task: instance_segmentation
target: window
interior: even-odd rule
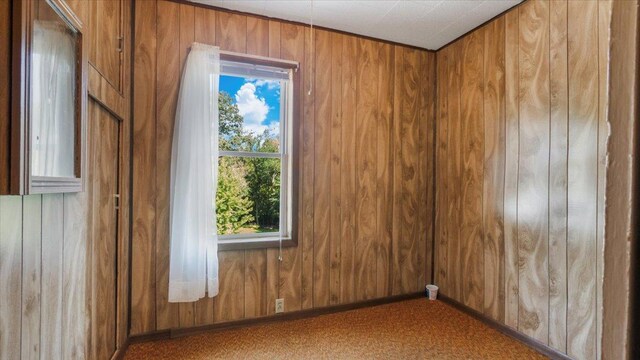
[[[217,228],[220,249],[262,248],[283,245],[294,245],[295,182],[294,169],[294,82],[295,69],[291,63],[256,62],[254,58],[243,58],[235,55],[230,57],[221,56],[221,71],[219,89],[219,131],[218,186],[216,197]]]

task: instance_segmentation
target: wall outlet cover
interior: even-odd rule
[[[280,313],[284,312],[284,299],[282,298],[278,299],[276,299],[275,306],[275,313]]]

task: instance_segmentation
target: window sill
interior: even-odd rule
[[[257,249],[275,248],[279,248],[280,244],[279,239],[273,238],[263,238],[265,239],[243,240],[219,240],[218,245],[218,251],[248,250]],[[297,241],[294,239],[288,238],[286,239],[282,239],[282,247],[293,247],[297,246]]]

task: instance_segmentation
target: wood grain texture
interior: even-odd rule
[[[484,77],[484,87],[483,91],[484,105],[484,142],[483,217],[484,239],[484,301],[483,310],[484,314],[500,322],[504,321],[504,275],[504,208],[505,125],[504,64],[505,18],[499,18],[485,27]]]
[[[603,292],[607,294],[603,299],[602,349],[601,354],[603,359],[618,359],[631,358],[637,355],[637,347],[631,331],[637,323],[633,313],[629,311],[635,305],[632,295],[635,290],[634,267],[637,262],[637,252],[633,244],[637,241],[636,224],[638,200],[634,187],[638,182],[638,163],[635,156],[638,146],[637,135],[638,131],[639,77],[638,61],[640,38],[638,1],[614,1],[612,6],[610,35],[615,41],[610,42],[610,68],[617,70],[609,73],[610,78],[607,93],[609,100],[607,109],[612,141],[607,143],[608,161],[605,195],[606,203],[604,254],[604,269]]]
[[[342,112],[342,79],[343,35],[336,33],[331,33],[331,66],[332,70],[331,79],[331,89],[339,89],[336,91],[331,91],[331,142],[330,147],[331,165],[331,181],[330,186],[331,192],[330,215],[330,228],[329,239],[330,243],[329,256],[329,305],[335,305],[340,302],[341,284],[341,256],[342,204],[341,181],[342,159],[342,125],[343,121]]]
[[[156,137],[155,149],[151,149],[155,154],[155,209],[157,222],[155,228],[155,263],[168,263],[170,250],[169,227],[169,209],[171,166],[172,136],[174,128],[175,110],[175,104],[177,100],[182,70],[181,63],[182,52],[180,46],[180,6],[172,2],[163,1],[158,2],[157,25],[157,52],[163,55],[164,61],[158,64],[158,69],[155,74],[156,88],[155,96],[157,100],[155,114],[156,119],[155,130]],[[160,330],[179,326],[180,321],[178,304],[168,302],[169,267],[159,266],[155,268],[155,293],[156,329]]]
[[[519,16],[518,11],[511,11],[505,15],[505,127],[505,166],[503,218],[504,222],[505,270],[505,307],[504,324],[517,330],[518,324],[519,302],[519,267],[517,222],[518,190],[519,128],[519,79]]]
[[[99,347],[100,358],[110,358],[116,347],[122,345],[127,332],[128,305],[128,283],[121,280],[128,279],[128,247],[124,246],[115,251],[115,244],[128,244],[129,200],[125,193],[121,198],[121,206],[126,209],[116,218],[113,212],[113,188],[97,194],[92,191],[95,184],[108,177],[111,185],[121,182],[126,194],[129,182],[129,170],[120,171],[113,166],[107,167],[93,154],[101,145],[122,142],[124,151],[108,148],[112,160],[121,161],[129,168],[129,87],[129,67],[119,75],[124,90],[117,92],[95,68],[89,78],[92,99],[87,130],[90,150],[87,154],[87,190],[82,193],[36,195],[25,197],[0,197],[0,242],[2,247],[0,265],[3,290],[0,300],[0,321],[2,325],[0,336],[0,358],[12,359],[17,358],[84,359],[96,357],[91,346]],[[79,1],[66,1],[71,9],[88,28],[99,28],[102,21],[116,21],[106,12],[89,12],[94,3]],[[130,24],[129,11],[130,1],[119,1],[118,20],[121,24]],[[106,118],[123,129],[122,134],[117,130],[107,133],[100,121]],[[129,59],[130,41],[127,36],[123,41],[122,53]],[[110,304],[107,309],[94,305],[93,300]],[[100,235],[110,233],[109,248],[104,248],[106,238]],[[95,273],[105,275],[102,282],[94,280]],[[111,214],[111,223],[103,221],[106,214]],[[0,62],[3,74],[9,64]],[[11,316],[4,315],[6,310],[12,310]],[[11,329],[12,339],[4,329]],[[109,321],[96,320],[107,316]],[[91,49],[91,41],[86,41],[87,47]],[[94,285],[101,291],[93,293]],[[110,207],[105,213],[100,209]],[[2,1],[2,7],[9,3]]]
[[[58,193],[53,195],[44,195],[42,199],[42,229],[47,230],[42,232],[42,284],[41,313],[40,346],[41,354],[46,354],[53,359],[62,359],[62,296],[63,274],[62,270],[63,258],[63,244],[64,240],[63,225],[64,220],[63,213],[63,195]]]
[[[331,152],[326,150],[331,148],[332,132],[331,134],[332,101],[331,94],[332,78],[331,33],[319,30],[314,34],[315,38],[313,53],[315,68],[323,69],[323,72],[313,72],[314,112],[315,127],[314,132],[314,162],[313,177],[314,181],[313,194],[313,301],[314,306],[329,306],[330,267],[331,193]]]
[[[449,196],[448,201],[448,253],[447,258],[451,259],[447,265],[448,269],[448,286],[450,294],[461,301],[463,292],[463,261],[455,261],[462,258],[461,224],[463,223],[462,210],[463,158],[462,124],[461,99],[462,51],[463,42],[458,42],[451,47],[450,60],[447,76],[448,96],[447,102],[448,108],[447,113],[449,117],[448,122],[448,172],[450,179],[448,192]]]
[[[526,4],[520,8],[520,97],[519,101],[520,133],[518,192],[518,233],[520,274],[519,299],[519,330],[544,343],[548,342],[548,247],[549,149],[549,11],[547,2],[535,1]]]
[[[583,359],[596,359],[596,255],[597,214],[598,120],[598,35],[597,25],[598,7],[597,2],[578,3],[568,2],[568,86],[569,90],[568,105],[569,126],[568,177],[567,258],[568,297],[567,332],[574,335],[568,338],[567,352],[570,356]]]
[[[303,45],[304,53],[302,69],[303,69],[302,110],[302,120],[301,129],[302,143],[299,150],[301,153],[300,158],[302,162],[300,180],[301,184],[299,197],[301,202],[300,224],[301,232],[299,240],[301,245],[302,266],[301,279],[300,300],[302,309],[308,309],[313,307],[314,283],[313,279],[314,249],[314,199],[315,180],[314,176],[315,160],[315,74],[317,67],[314,59],[315,53],[314,44],[311,40],[316,34],[310,29],[301,27],[297,29],[303,36],[304,41],[310,41]]]
[[[89,61],[99,72],[102,78],[106,80],[116,91],[122,92],[123,74],[125,69],[123,68],[125,64],[122,57],[121,45],[121,39],[124,35],[123,28],[125,25],[122,20],[122,14],[124,10],[125,2],[120,0],[113,1],[92,1],[89,6],[84,6],[88,8],[89,16],[89,21],[92,30],[89,35]],[[126,1],[126,5],[130,4]]]
[[[550,129],[549,180],[549,346],[566,353],[567,319],[566,311],[567,295],[566,291],[567,287],[567,242],[567,178],[568,114],[567,53],[567,1],[550,1],[549,5],[550,59],[549,79],[550,95]]]
[[[21,292],[16,289],[21,289],[22,277],[22,211],[23,201],[21,197],[15,196],[8,197],[4,196],[0,198],[0,260],[0,273],[2,277],[2,305],[0,309],[0,320],[2,324],[0,336],[0,354],[3,358],[14,359],[19,359],[21,355]]]
[[[383,297],[391,294],[390,279],[390,269],[391,249],[393,233],[393,174],[394,139],[393,135],[394,107],[394,47],[388,44],[384,44],[379,47],[378,54],[379,63],[378,70],[378,101],[380,105],[377,124],[376,195],[377,202],[376,206],[377,226],[376,262],[376,297]]]
[[[597,203],[596,258],[596,359],[603,359],[602,350],[602,327],[603,318],[602,313],[604,293],[603,289],[604,273],[604,240],[605,230],[604,226],[606,215],[605,202],[607,162],[607,143],[609,139],[608,110],[609,100],[608,90],[609,86],[609,67],[611,24],[613,1],[603,0],[598,2],[598,13],[597,18],[598,26],[598,147],[598,169],[597,180],[598,184]]]
[[[42,238],[43,246],[42,270],[43,274],[42,292],[46,295],[42,297],[42,328],[41,333],[42,353],[51,354],[53,358],[62,358],[62,317],[63,295],[63,265],[64,230],[63,226],[64,220],[63,204],[63,194],[43,195],[42,213],[43,215],[42,226],[45,231]]]
[[[434,250],[436,254],[434,266],[434,283],[438,285],[443,294],[452,296],[448,270],[448,248],[449,244],[448,229],[449,193],[450,189],[448,148],[450,144],[448,134],[449,129],[448,106],[448,74],[450,62],[449,57],[451,56],[449,47],[437,53],[437,84],[436,90],[437,94],[436,135],[436,155],[435,162],[438,166],[435,181],[435,235]]]
[[[144,87],[135,89],[133,97],[134,106],[133,115],[133,136],[135,140],[133,148],[133,188],[135,192],[133,206],[132,277],[131,302],[132,308],[130,329],[132,334],[148,332],[156,329],[155,270],[155,217],[156,213],[155,204],[156,183],[155,175],[156,153],[155,117],[156,101],[156,42],[157,36],[156,1],[135,2],[135,15],[134,74],[136,83],[145,83]]]
[[[377,114],[375,110],[377,101],[378,67],[376,45],[371,41],[358,39],[359,57],[357,72],[357,83],[358,93],[356,105],[357,109],[356,118],[356,156],[355,161],[356,189],[355,220],[358,225],[356,229],[355,248],[356,257],[355,268],[355,299],[360,300],[374,298],[376,289],[376,257],[375,253],[376,225],[376,203],[375,198],[377,142]]]
[[[462,165],[463,171],[461,193],[462,219],[460,239],[464,278],[462,288],[462,293],[464,304],[478,311],[483,310],[484,288],[483,274],[484,270],[484,253],[482,219],[483,209],[483,166],[484,150],[483,101],[482,90],[484,78],[483,66],[484,56],[484,27],[462,39],[461,84],[460,103],[461,107]]]
[[[421,73],[427,74],[421,85],[421,104],[419,117],[420,125],[420,145],[419,170],[418,186],[423,186],[427,189],[416,191],[423,197],[419,205],[420,209],[419,224],[419,237],[420,254],[424,253],[424,260],[418,262],[423,264],[424,278],[418,277],[418,290],[427,283],[433,283],[434,253],[434,239],[435,193],[435,120],[437,104],[436,99],[436,58],[435,53],[421,52]]]
[[[118,214],[114,195],[119,193],[118,183],[120,124],[119,120],[113,117],[110,113],[92,100],[89,104],[89,110],[92,121],[93,133],[90,154],[91,165],[94,170],[91,175],[91,191],[90,205],[92,249],[91,268],[91,321],[92,340],[91,358],[111,358],[117,347],[116,331],[117,323],[118,297],[118,287],[117,260],[119,251],[117,229]]]
[[[357,92],[357,60],[359,51],[355,38],[351,37],[343,37],[342,60],[342,113],[343,118],[342,129],[342,139],[343,143],[341,151],[342,162],[341,181],[341,197],[342,213],[341,236],[341,303],[347,303],[355,301],[354,287],[355,256],[355,229],[356,225],[355,220],[356,183],[355,168],[356,144],[355,139],[356,133],[355,120],[357,110],[356,106]]]
[[[147,247],[154,258],[137,251],[134,257],[148,257],[132,261],[135,267],[144,266],[150,277],[135,276],[132,315],[132,333],[136,334],[168,327],[185,327],[191,324],[209,324],[273,314],[276,298],[284,298],[286,311],[333,305],[387,296],[392,293],[392,271],[404,271],[396,293],[413,292],[423,287],[428,276],[429,238],[428,208],[420,205],[429,202],[428,190],[433,183],[429,175],[433,142],[429,140],[429,124],[433,124],[431,77],[424,83],[421,76],[435,70],[435,58],[421,51],[411,49],[408,64],[395,62],[396,46],[329,31],[313,31],[313,44],[309,27],[189,5],[161,2],[138,15],[137,32],[139,41],[154,41],[135,45],[143,59],[137,59],[135,85],[137,100],[157,111],[139,111],[135,126],[140,136],[136,138],[135,152],[140,171],[134,167],[134,205],[138,211],[154,210],[134,223],[134,246]],[[220,251],[220,292],[210,307],[201,299],[191,311],[178,311],[179,323],[175,325],[175,313],[167,315],[163,275],[168,271],[167,232],[163,218],[167,200],[160,191],[168,164],[166,157],[170,137],[163,123],[175,109],[175,97],[169,95],[178,84],[174,74],[175,59],[185,56],[185,33],[192,33],[195,41],[212,43],[226,50],[298,61],[301,65],[302,85],[295,95],[303,101],[293,120],[300,122],[301,150],[300,163],[296,164],[301,174],[298,246],[282,249],[282,262],[278,261],[279,249],[232,251]],[[410,132],[413,140],[409,146],[394,138],[396,72],[412,81],[402,102],[410,105],[398,130]],[[405,249],[408,269],[402,265],[392,266],[393,243]],[[396,173],[393,166],[398,147],[405,147],[405,171]],[[151,192],[135,190],[144,185],[141,180],[150,174],[153,178],[153,188],[158,190],[156,197],[150,197]],[[410,230],[395,229],[394,211],[402,211],[402,221],[412,224]],[[410,179],[394,191],[395,176]],[[148,318],[147,301],[157,312]],[[360,61],[363,55],[368,59],[365,64]],[[420,214],[413,220],[410,213]],[[179,28],[173,22],[179,17]],[[396,201],[396,195],[405,199]]]
[[[41,264],[42,244],[41,240],[42,232],[42,195],[32,195],[23,197],[23,211],[31,215],[23,218],[22,227],[22,282],[21,286],[22,290],[21,351],[20,359],[39,359],[41,355],[40,342],[41,306]]]
[[[604,211],[606,137],[609,31],[611,5],[607,0],[587,2],[529,0],[438,52],[438,129],[436,143],[437,192],[436,199],[436,274],[444,294],[473,308],[466,292],[477,288],[482,296],[485,314],[514,329],[574,358],[597,358],[600,351],[600,295],[605,293],[598,279],[601,272]],[[485,250],[481,259],[468,249],[475,245],[468,235],[475,222],[478,206],[482,209],[481,239]],[[482,197],[472,196],[475,182],[469,182],[478,169],[483,171]],[[475,162],[472,150],[479,144],[483,150],[481,161]],[[482,81],[477,81],[475,63],[481,63],[484,70]],[[484,38],[483,44],[473,47],[474,37]],[[484,262],[481,270],[471,271],[479,260]],[[441,215],[442,203],[449,205],[448,213]],[[473,129],[479,116],[483,129]],[[462,156],[462,170],[458,171],[458,156]],[[478,278],[482,282],[480,287],[471,286]],[[461,228],[464,235],[458,236],[455,231]],[[460,188],[455,181],[465,180]],[[478,55],[483,61],[473,60]],[[462,199],[460,208],[455,204]]]
[[[11,100],[10,94],[11,88],[11,36],[11,0],[1,0],[0,3],[0,105],[0,139],[2,139],[0,147],[0,194],[5,194],[9,192],[9,178],[8,176],[10,168],[10,142],[8,140],[10,136],[10,126],[11,112],[10,114]]]
[[[88,196],[86,192],[76,194],[65,194],[63,210],[64,218],[63,284],[63,304],[62,315],[63,321],[62,330],[63,346],[62,350],[64,359],[80,359],[85,357],[87,352],[86,346],[86,337],[89,330],[89,319],[87,315],[87,286],[86,271],[89,249],[87,241]]]

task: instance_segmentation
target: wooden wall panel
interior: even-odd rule
[[[549,152],[549,17],[548,2],[532,1],[520,6],[520,46],[519,81],[520,93],[519,106],[520,128],[520,142],[518,188],[518,238],[520,263],[519,296],[519,323],[518,330],[544,343],[548,343],[548,250]]]
[[[28,196],[23,198],[23,211],[31,216],[23,217],[22,242],[23,251],[22,262],[22,306],[21,359],[40,359],[40,349],[41,296],[40,295],[41,291],[40,287],[41,283],[41,257],[42,251],[41,247],[42,223],[42,196],[37,195],[33,196]]]
[[[435,55],[329,31],[313,30],[299,25],[220,11],[198,6],[161,1],[138,4],[136,26],[137,37],[142,43],[136,44],[135,67],[136,110],[136,115],[134,153],[134,210],[139,212],[134,223],[134,276],[132,284],[132,334],[179,327],[209,324],[273,314],[276,298],[284,298],[286,312],[418,291],[429,281],[431,251],[429,189],[433,189],[433,156]],[[193,304],[170,304],[166,301],[169,244],[167,223],[170,140],[180,74],[191,40],[217,45],[223,50],[254,54],[298,61],[301,65],[302,85],[297,93],[302,105],[293,120],[300,121],[301,154],[298,166],[301,176],[298,246],[283,249],[281,262],[278,249],[219,252],[220,292],[214,299],[203,299]],[[394,165],[399,147],[404,151],[402,169]],[[404,259],[392,260],[395,248],[405,249]],[[407,51],[407,62],[396,62],[396,53]],[[411,142],[403,145],[401,130],[411,135]],[[408,106],[398,122],[399,101]],[[396,82],[396,74],[410,82],[409,86]],[[397,220],[409,225],[409,230],[403,230]],[[406,100],[393,96],[400,89]],[[402,272],[393,286],[394,272]]]
[[[549,346],[563,352],[566,352],[566,337],[567,265],[567,169],[568,123],[567,51],[567,1],[550,1],[549,5],[550,47],[549,81],[550,97],[550,132],[549,173]]]
[[[303,72],[302,79],[303,93],[301,101],[302,105],[302,122],[300,126],[301,130],[302,143],[300,147],[301,157],[299,196],[301,202],[300,224],[301,232],[299,240],[299,246],[301,243],[301,253],[302,263],[300,296],[301,308],[308,309],[313,307],[314,282],[313,278],[314,250],[314,218],[315,160],[315,78],[317,59],[315,59],[315,43],[310,40],[308,43],[300,44],[303,49],[303,54],[301,68]],[[315,35],[308,28],[296,27],[298,32],[303,36],[303,42],[307,39],[313,39]]]
[[[18,327],[21,322],[21,293],[16,289],[21,289],[22,277],[22,198],[15,196],[9,197],[0,197],[0,260],[0,274],[2,278],[2,306],[0,306],[0,321],[2,325],[0,329],[0,354],[3,358],[16,359],[21,358],[21,331],[18,331]]]
[[[376,214],[376,180],[377,172],[376,168],[377,148],[377,112],[376,105],[378,101],[377,94],[378,77],[377,44],[369,40],[358,39],[359,57],[357,68],[357,83],[358,93],[356,105],[357,110],[355,119],[356,125],[356,153],[355,162],[356,188],[355,221],[358,225],[355,230],[355,251],[356,255],[355,270],[355,300],[362,300],[374,298],[376,290],[376,256],[375,251],[377,223]],[[413,99],[418,100],[417,95]]]
[[[463,263],[463,277],[462,296],[464,304],[478,311],[483,311],[484,288],[483,275],[484,270],[482,212],[483,196],[482,192],[484,140],[483,112],[478,109],[483,109],[483,87],[484,75],[483,71],[484,51],[484,27],[466,37],[462,41],[461,65],[463,70],[460,75],[461,87],[460,95],[462,138],[462,167],[463,171],[461,193],[462,220],[460,238],[459,238]]]
[[[41,354],[46,354],[53,359],[62,359],[62,296],[63,274],[62,270],[64,234],[63,229],[63,194],[57,194],[42,197],[42,229],[47,229],[42,234],[42,293],[47,295],[41,297],[41,315],[40,348]]]
[[[449,79],[438,78],[437,177],[435,232],[436,282],[440,281],[443,294],[476,309],[476,291],[480,293],[485,314],[571,357],[588,359],[598,358],[600,350],[602,285],[601,281],[604,208],[604,192],[608,63],[611,3],[606,0],[586,2],[530,0],[437,52],[438,75]],[[479,258],[472,249],[478,241],[469,234],[475,231],[479,212],[483,220],[478,231],[485,251]],[[482,196],[474,196],[476,169],[483,175]],[[477,163],[474,150],[478,147],[483,150]],[[485,71],[476,77],[477,62]],[[456,183],[461,177],[465,181],[459,189]],[[477,38],[485,39],[483,43],[474,47]],[[461,167],[457,158],[460,152],[463,159]],[[441,215],[449,205],[447,216]]]
[[[393,233],[393,179],[394,139],[393,135],[394,97],[394,45],[383,44],[379,48],[378,57],[379,61],[378,76],[378,102],[380,106],[377,124],[377,157],[376,162],[377,176],[376,180],[377,208],[377,238],[376,255],[377,259],[376,270],[376,297],[382,297],[390,295],[390,269],[391,249]]]
[[[569,89],[568,108],[569,123],[567,240],[568,292],[567,332],[574,335],[568,338],[567,352],[570,356],[583,359],[596,358],[596,295],[597,232],[598,134],[598,29],[597,25],[598,2],[580,3],[568,2],[568,85]]]
[[[32,358],[65,359],[110,358],[116,347],[121,346],[127,335],[127,323],[121,320],[128,318],[128,283],[121,280],[128,279],[129,205],[129,104],[129,67],[121,75],[122,92],[115,89],[92,67],[89,90],[90,106],[88,113],[87,135],[90,146],[87,158],[87,188],[83,193],[33,195],[21,197],[0,195],[0,273],[2,277],[0,296],[0,359]],[[125,163],[120,172],[113,168],[101,168],[102,163],[94,157],[97,146],[108,139],[119,141],[122,145],[121,152],[109,147],[110,159]],[[110,14],[93,13],[89,18],[91,3],[82,1],[65,1],[88,29],[99,24]],[[121,211],[117,218],[113,211],[115,189],[109,188],[98,202],[93,200],[93,184],[109,177],[111,185],[121,186]],[[6,62],[8,31],[2,31],[0,38],[0,50],[0,76],[4,85],[9,83],[6,74],[11,73],[10,64]],[[9,23],[9,1],[1,1],[0,27],[4,29]],[[123,26],[130,23],[129,10],[131,2],[123,0],[119,12]],[[100,120],[105,118],[118,125],[122,131],[116,130],[103,138],[105,128],[100,126]],[[130,33],[125,31],[121,56],[129,60]],[[97,235],[93,229],[110,233],[109,251],[103,252],[106,238]],[[117,310],[112,307],[104,308],[95,305],[104,300],[119,304]],[[96,273],[106,274],[111,286],[99,281]],[[1,123],[5,124],[4,114],[7,109],[0,100]],[[11,97],[0,88],[0,97],[5,100]],[[113,215],[110,223],[102,221],[107,214]],[[100,347],[101,353],[92,352],[92,346]],[[106,316],[110,319],[109,325],[101,322]],[[119,284],[115,285],[116,265]],[[7,156],[6,152],[0,151],[0,157]],[[94,294],[94,284],[100,290]]]
[[[436,138],[436,155],[435,160],[436,164],[448,164],[437,169],[435,181],[435,235],[434,250],[436,254],[434,266],[434,283],[438,284],[441,292],[452,295],[448,271],[448,262],[449,242],[447,218],[450,205],[448,201],[450,190],[448,152],[449,147],[448,126],[448,75],[451,52],[450,47],[438,52],[437,71],[437,91]]]
[[[340,303],[341,283],[341,251],[342,239],[341,235],[342,227],[342,205],[341,180],[342,160],[342,148],[343,144],[342,133],[342,125],[343,121],[342,112],[342,91],[331,91],[331,141],[330,145],[331,153],[331,171],[330,228],[329,239],[330,243],[329,256],[329,304],[333,305]],[[331,80],[331,89],[341,89],[342,85],[343,34],[331,33],[331,67],[332,71]]]
[[[136,83],[145,83],[144,87],[136,88],[133,94],[133,120],[133,136],[134,140],[133,153],[133,186],[135,195],[133,201],[133,237],[132,246],[131,333],[141,333],[156,330],[155,269],[155,219],[156,211],[155,204],[156,182],[155,174],[156,154],[155,116],[156,108],[156,53],[157,41],[156,24],[157,4],[153,1],[135,2],[135,36],[133,68]]]
[[[331,184],[332,175],[331,170],[331,152],[326,150],[331,148],[332,134],[332,99],[331,95],[332,77],[331,33],[326,31],[318,31],[315,35],[314,49],[315,57],[314,67],[323,69],[322,72],[314,72],[312,90],[314,94],[315,105],[314,110],[315,127],[314,134],[314,153],[315,163],[313,177],[315,182],[313,198],[314,213],[313,220],[313,257],[314,261],[313,266],[313,305],[318,306],[325,306],[329,304],[330,266],[331,195],[332,193]]]
[[[484,243],[484,305],[483,310],[485,314],[498,321],[504,321],[504,237],[503,228],[505,141],[504,52],[505,30],[504,18],[500,18],[486,26],[484,39],[485,43],[484,62],[484,131],[485,137],[484,152],[483,211]]]
[[[613,1],[605,0],[598,3],[598,119],[598,189],[597,199],[596,262],[596,356],[602,359],[602,340],[603,318],[602,313],[604,292],[603,288],[604,274],[604,248],[605,196],[605,189],[607,166],[607,144],[609,135],[608,112],[609,101],[608,91],[609,77],[608,70],[611,66],[609,62],[609,41],[611,34],[611,22]]]
[[[518,83],[519,65],[518,58],[519,36],[519,17],[518,11],[511,11],[505,15],[505,158],[504,201],[503,212],[505,267],[505,308],[504,323],[511,328],[517,329],[518,325],[519,301],[519,264],[517,227],[518,185],[519,135],[519,90]]]
[[[169,238],[169,215],[170,177],[171,143],[176,108],[170,105],[177,101],[181,71],[180,26],[180,6],[176,3],[163,1],[158,3],[157,26],[157,52],[164,55],[164,60],[159,66],[155,75],[157,86],[155,96],[157,100],[155,133],[157,134],[155,145],[155,158],[156,212],[157,224],[155,228],[156,250],[154,259],[156,263],[169,262],[170,243]],[[179,326],[179,304],[168,303],[169,268],[164,267],[155,267],[155,294],[156,328],[163,329]]]
[[[356,147],[355,138],[356,134],[355,121],[357,110],[356,106],[357,90],[357,66],[358,50],[356,38],[345,36],[343,40],[342,57],[342,114],[343,118],[342,127],[342,143],[341,156],[342,160],[341,181],[341,202],[342,212],[341,235],[341,304],[355,301],[354,290],[354,278],[353,274],[355,270],[355,214],[356,188],[355,165]]]
[[[451,59],[447,75],[448,97],[448,140],[451,144],[447,153],[450,160],[447,164],[450,181],[448,204],[449,202],[447,230],[449,235],[447,259],[452,259],[447,265],[448,269],[448,286],[452,295],[459,299],[463,296],[463,267],[464,262],[452,260],[461,259],[463,250],[461,238],[462,233],[460,224],[463,223],[462,211],[463,167],[462,131],[461,92],[462,56],[462,42],[458,42],[451,47]]]
[[[10,19],[11,9],[11,0],[0,0],[0,86],[0,139],[3,139],[2,144],[0,144],[0,194],[8,193],[9,189],[8,176],[4,175],[9,173],[10,165],[10,142],[4,140],[9,138],[10,130],[10,113],[11,99],[10,95],[11,87],[11,35],[11,23]]]

